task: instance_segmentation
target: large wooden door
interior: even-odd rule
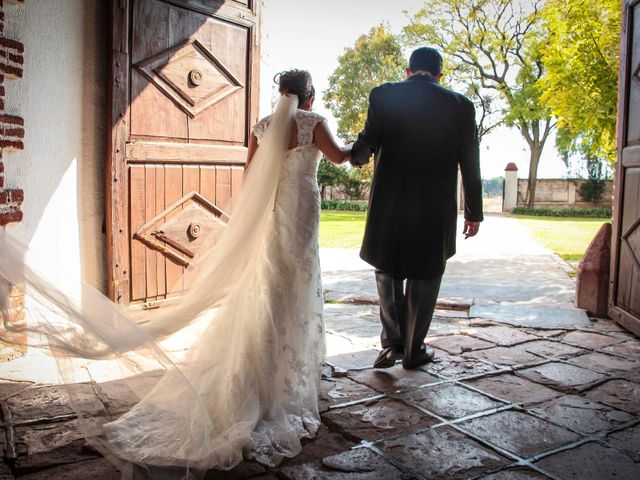
[[[250,125],[257,120],[259,60],[257,34],[258,0],[112,0],[111,139],[107,170],[107,209],[109,277],[109,295],[118,303],[149,307],[176,295],[189,286],[189,276],[183,276],[185,269],[200,253],[200,247],[206,237],[221,229],[233,208],[233,197],[241,187]]]
[[[620,85],[618,119],[618,159],[616,168],[611,279],[611,285],[609,299],[609,313],[611,317],[633,332],[640,335],[640,0],[627,0],[624,7],[620,77]]]

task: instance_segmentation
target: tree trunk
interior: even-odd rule
[[[528,179],[526,201],[526,206],[529,208],[533,208],[535,203],[535,195],[537,180],[537,175],[538,167],[542,151],[544,145],[537,142],[530,148],[530,162]]]

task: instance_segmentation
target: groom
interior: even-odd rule
[[[366,124],[353,147],[351,164],[362,167],[375,153],[374,168],[366,226],[360,257],[375,267],[382,325],[381,341],[383,349],[374,363],[375,368],[389,368],[400,358],[405,369],[413,369],[432,360],[435,352],[423,343],[430,325],[447,259],[455,254],[457,210],[457,172],[460,167],[464,192],[464,238],[476,235],[483,217],[478,141],[474,105],[465,97],[439,85],[442,74],[442,56],[434,49],[425,47],[416,49],[411,55],[404,82],[384,84],[371,90]]]

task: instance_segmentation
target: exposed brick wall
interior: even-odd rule
[[[12,81],[23,77],[24,47],[22,43],[6,38],[4,33],[5,19],[5,8],[8,3],[23,3],[23,0],[0,0],[0,228],[4,228],[6,225],[22,221],[23,217],[21,206],[24,199],[24,191],[18,188],[5,189],[5,169],[4,162],[11,159],[11,150],[22,150],[24,146],[24,120],[19,117],[7,114],[5,110],[5,81]],[[12,322],[22,322],[25,318],[23,289],[15,286],[10,293],[10,309]],[[26,353],[24,334],[18,334],[17,344],[5,344],[0,341],[0,362],[7,361]]]
[[[24,0],[13,0],[9,2],[5,0],[0,0],[0,227],[13,223],[20,222],[23,218],[21,207],[24,197],[23,189],[5,189],[5,172],[4,163],[10,155],[6,154],[12,149],[22,150],[24,146],[24,120],[19,117],[7,114],[5,110],[5,81],[11,81],[23,77],[24,47],[22,43],[6,38],[4,33],[5,17],[5,7],[7,3],[22,3]]]

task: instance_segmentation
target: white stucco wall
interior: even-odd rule
[[[105,142],[106,23],[107,3],[100,0],[30,0],[21,5],[6,4],[6,35],[25,44],[24,78],[6,82],[6,112],[24,117],[25,123],[25,150],[13,153],[5,153],[6,188],[24,188],[25,198],[23,205],[24,219],[21,224],[9,227],[12,232],[30,246],[37,256],[39,269],[51,276],[63,275],[73,283],[80,279],[105,291],[105,250],[102,226],[104,215],[104,186],[103,173]]]

